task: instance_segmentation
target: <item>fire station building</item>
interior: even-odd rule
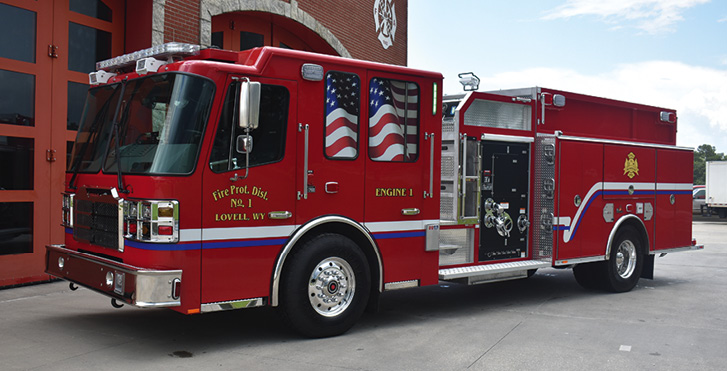
[[[46,0],[40,1],[0,0],[0,287],[47,280],[51,277],[44,273],[45,245],[64,242],[64,232],[61,226],[61,199],[67,162],[81,117],[88,83],[88,73],[95,71],[95,62],[172,41],[233,50],[244,50],[260,46],[289,48],[400,65],[407,65],[407,0]]]

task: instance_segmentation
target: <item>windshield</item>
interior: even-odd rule
[[[117,172],[117,157],[115,132],[113,120],[116,116],[119,123],[119,149],[118,154],[123,174],[190,174],[194,168],[214,92],[214,85],[211,81],[195,76],[168,73],[148,76],[127,82],[125,87],[119,84],[90,89],[68,171],[73,171],[76,166],[79,172],[99,172],[103,163],[103,171]]]

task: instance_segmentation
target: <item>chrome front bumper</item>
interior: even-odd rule
[[[64,245],[48,245],[46,249],[45,273],[74,283],[128,304],[140,307],[172,307],[181,305],[180,293],[182,276],[182,270],[153,270],[136,267],[93,255],[66,249]]]

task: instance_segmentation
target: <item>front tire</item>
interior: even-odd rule
[[[619,230],[614,239],[610,251],[609,260],[605,262],[605,275],[602,276],[604,289],[614,292],[626,292],[632,290],[637,283],[643,270],[644,256],[644,250],[640,236],[636,229],[630,226],[625,226]]]
[[[283,321],[292,329],[307,337],[325,337],[339,335],[350,329],[361,316],[366,306],[370,290],[370,271],[365,255],[353,241],[344,236],[336,234],[323,234],[309,240],[287,258],[281,282],[280,297],[280,308]]]

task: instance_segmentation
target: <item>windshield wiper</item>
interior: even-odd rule
[[[116,148],[115,153],[115,157],[117,172],[117,179],[118,191],[122,193],[129,193],[130,191],[125,189],[123,183],[121,166],[120,159],[120,141],[119,137],[120,133],[120,124],[118,118],[119,112],[123,103],[122,99],[124,95],[127,83],[126,78],[122,82],[122,89],[120,93],[119,99],[119,103],[116,108],[113,120],[114,130],[115,144]]]

